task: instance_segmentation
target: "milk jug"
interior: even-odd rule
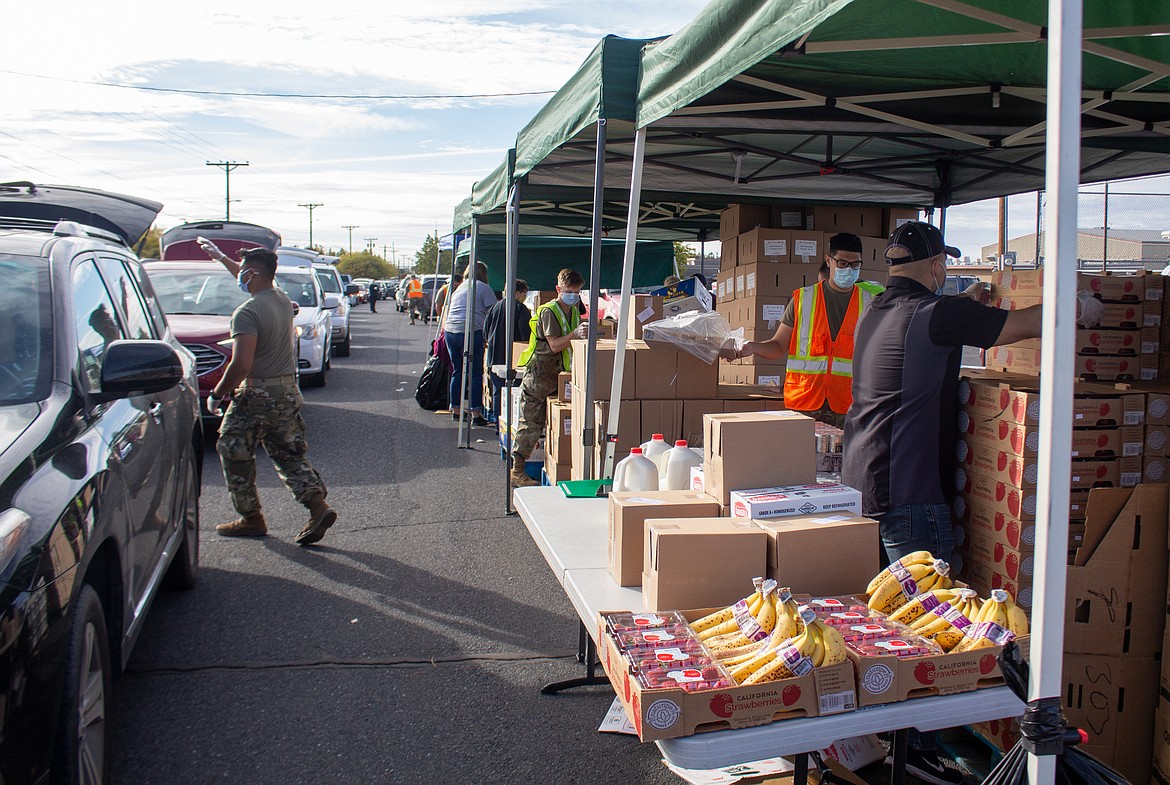
[[[702,459],[695,451],[688,448],[687,440],[677,440],[673,448],[669,449],[663,457],[664,471],[660,485],[662,490],[687,490],[690,486],[690,468],[702,465]]]
[[[630,455],[618,463],[614,470],[613,491],[655,491],[659,489],[659,480],[657,468],[654,462],[644,456],[642,448],[638,447],[631,449]]]
[[[651,440],[641,445],[644,456],[653,461],[658,470],[660,479],[665,476],[665,456],[671,449],[664,439],[664,435],[660,433],[654,433]]]

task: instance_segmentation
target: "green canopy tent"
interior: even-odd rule
[[[522,236],[519,240],[518,266],[515,277],[525,280],[531,290],[550,290],[555,287],[558,272],[567,266],[586,275],[586,288],[615,289],[620,286],[625,243],[620,239],[603,239],[601,251],[601,276],[595,288],[587,273],[591,260],[591,241],[588,237]],[[662,285],[664,278],[674,273],[674,248],[671,242],[639,240],[636,251],[635,287],[657,287]],[[506,289],[506,239],[500,235],[479,235],[477,242],[476,259],[488,266],[488,282],[492,289],[498,291]],[[471,242],[467,239],[459,244],[456,257],[464,263],[470,258]]]

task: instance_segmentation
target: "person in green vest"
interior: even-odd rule
[[[547,411],[546,399],[556,392],[559,373],[571,370],[571,340],[587,338],[589,324],[580,322],[580,293],[584,280],[581,274],[571,269],[561,269],[557,279],[557,299],[539,306],[531,320],[529,345],[521,355],[518,365],[525,370],[519,390],[520,408],[516,432],[513,438],[511,478],[514,486],[519,487],[539,484],[525,473],[525,464],[545,432]]]

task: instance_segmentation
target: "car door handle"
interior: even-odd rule
[[[162,420],[163,404],[157,401],[152,403],[148,410],[151,417],[156,423],[161,424]]]

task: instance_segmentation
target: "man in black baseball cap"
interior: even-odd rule
[[[892,562],[916,550],[928,550],[937,558],[950,562],[954,547],[951,511],[956,463],[959,372],[963,346],[987,348],[1040,336],[1041,305],[1008,312],[982,304],[977,290],[957,296],[941,295],[947,274],[946,258],[959,256],[959,249],[947,245],[939,228],[917,221],[903,224],[891,234],[884,255],[891,271],[885,292],[875,297],[856,323],[851,405],[844,424],[846,449],[842,471],[843,482],[862,491],[862,514],[878,520],[885,559]],[[936,785],[958,783],[957,772],[940,764],[930,735],[911,734],[908,771]],[[1100,319],[1103,308],[1097,300],[1079,298],[1078,318],[1087,325]]]

